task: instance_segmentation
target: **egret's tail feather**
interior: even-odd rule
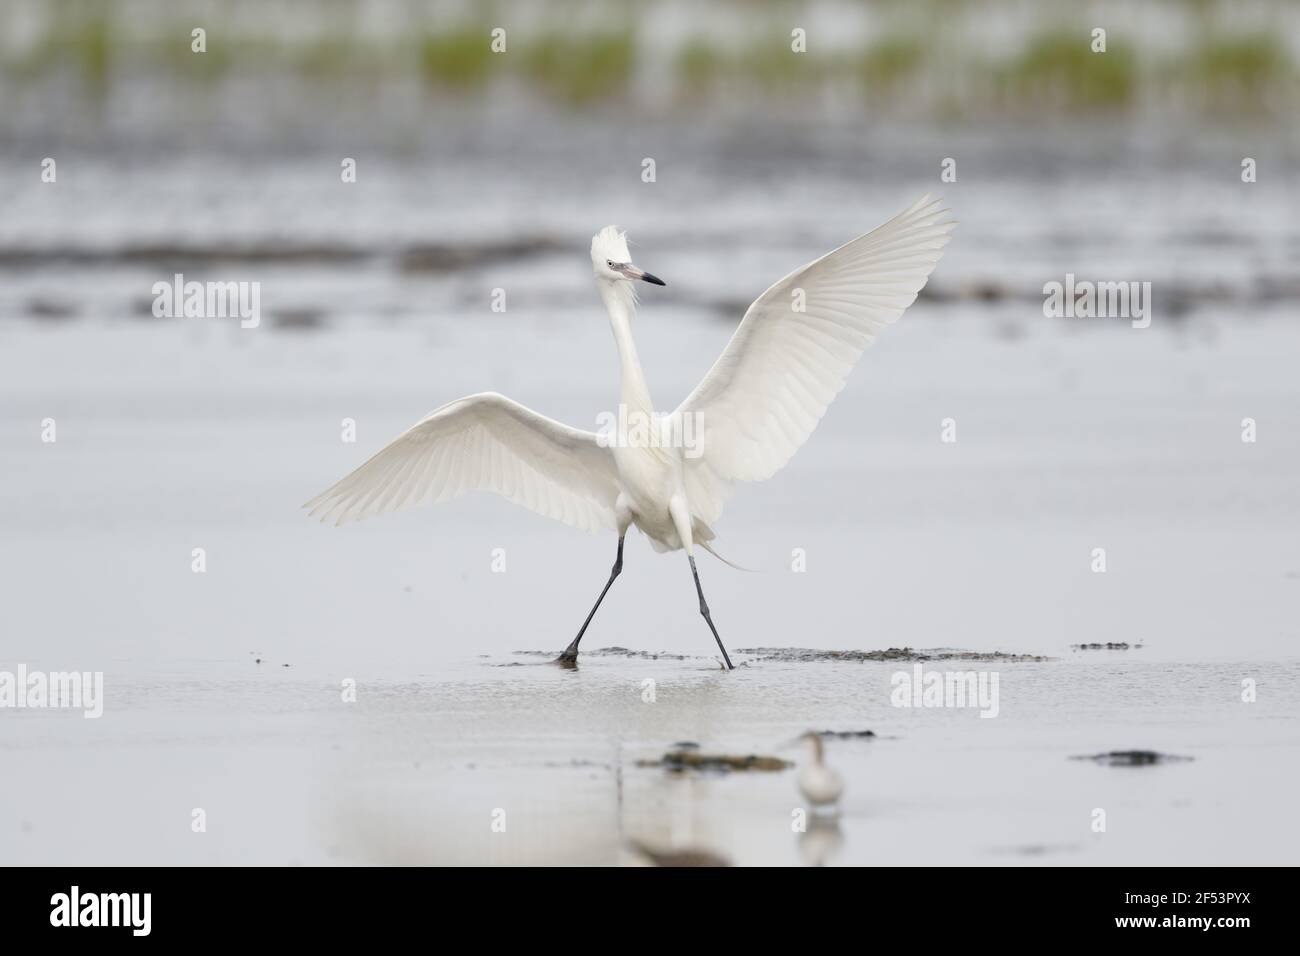
[[[705,550],[716,558],[734,569],[746,572],[756,573],[758,569],[754,569],[741,566],[733,562],[720,554],[706,541],[699,541],[698,544]]]

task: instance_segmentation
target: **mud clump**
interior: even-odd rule
[[[1190,761],[1195,758],[1187,756],[1172,755],[1146,750],[1128,750],[1124,751],[1113,751],[1092,755],[1081,755],[1070,758],[1076,760],[1088,760],[1108,766],[1136,767]]]
[[[689,770],[723,772],[753,771],[764,772],[776,772],[790,768],[793,764],[780,758],[752,754],[744,755],[709,754],[687,749],[668,751],[658,760],[638,760],[637,767],[660,767],[675,773],[681,773]]]

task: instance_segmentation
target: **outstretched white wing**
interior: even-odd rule
[[[915,299],[941,255],[955,222],[929,195],[887,223],[799,269],[774,284],[753,303],[718,360],[674,415],[697,414],[700,456],[686,459],[685,480],[692,511],[707,523],[717,519],[733,482],[767,479],[786,464],[811,433],[859,359],[881,329],[895,321]]]
[[[389,444],[360,467],[304,506],[323,520],[335,519],[336,524],[426,503],[444,501],[473,490],[491,490],[538,513],[588,531],[615,527],[614,504],[619,491],[611,449],[598,444],[597,434],[567,427],[497,393],[480,393],[443,405]]]

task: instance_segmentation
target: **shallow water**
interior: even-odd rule
[[[146,677],[111,678],[108,715],[99,721],[27,713],[3,723],[6,768],[25,785],[4,792],[5,828],[0,846],[9,862],[588,863],[635,862],[626,841],[709,849],[738,864],[1133,863],[1286,863],[1300,847],[1286,820],[1295,764],[1298,664],[1263,667],[1255,661],[1187,664],[1108,658],[1001,666],[999,716],[982,720],[974,710],[900,709],[888,703],[894,664],[744,664],[728,675],[707,659],[665,662],[596,657],[572,673],[546,664],[501,668],[501,659],[470,660],[402,680],[362,680],[355,703],[342,703],[335,676],[219,663]],[[710,751],[801,756],[788,742],[808,728],[876,731],[876,738],[827,742],[827,758],[848,784],[838,820],[797,834],[791,826],[802,803],[790,772],[676,773],[636,765],[681,741],[696,741]],[[1194,758],[1165,766],[1116,769],[1069,757],[1137,746]],[[1260,679],[1260,701],[1246,705],[1238,699],[1243,674]],[[207,833],[189,832],[190,810],[207,810]],[[1106,833],[1092,832],[1095,809],[1106,810]],[[491,829],[504,810],[505,832]]]
[[[772,483],[740,489],[719,526],[725,553],[764,572],[744,575],[709,560],[700,567],[716,620],[729,647],[951,648],[1049,656],[1049,662],[939,662],[927,668],[998,671],[1000,714],[890,706],[891,675],[911,664],[753,661],[721,674],[680,555],[654,555],[638,537],[585,643],[676,656],[585,655],[576,673],[541,662],[566,644],[607,574],[614,541],[581,535],[486,496],[334,530],[305,520],[297,505],[443,398],[479,389],[493,372],[470,360],[503,348],[501,388],[579,425],[612,394],[612,381],[573,384],[564,368],[604,368],[611,345],[596,313],[559,321],[308,335],[260,334],[204,325],[7,327],[0,432],[7,450],[1,550],[3,666],[105,671],[107,706],[99,721],[59,711],[4,711],[0,749],[10,786],[0,796],[0,857],[11,862],[634,863],[625,841],[711,849],[738,863],[1285,863],[1300,849],[1288,813],[1300,734],[1300,675],[1291,623],[1300,575],[1297,543],[1295,329],[1282,321],[1211,325],[1215,334],[1033,325],[1014,342],[991,334],[983,312],[949,323],[923,303],[870,354],[807,448]],[[802,757],[788,742],[807,729],[875,730],[877,739],[828,742],[828,759],[848,780],[838,831],[791,832],[799,799],[793,773],[698,776],[635,766],[684,740],[716,752]],[[726,328],[648,303],[640,332],[653,383],[677,395],[695,372],[675,358],[720,347]],[[1195,759],[1165,766],[1116,769],[1070,756],[1148,748]],[[1242,414],[1263,422],[1257,445],[1239,442]],[[1127,651],[1077,651],[1070,645],[1110,641],[1144,645]],[[956,446],[936,440],[946,413],[960,419]],[[338,441],[342,416],[358,418],[358,444]],[[59,419],[59,442],[38,442],[43,416]],[[1107,574],[1089,572],[1091,548],[1108,547]],[[191,573],[191,548],[208,551],[207,573]],[[192,809],[207,811],[207,833],[190,832]],[[790,572],[792,548],[805,550],[807,572]],[[1257,681],[1258,702],[1240,702],[1245,678]],[[492,573],[493,548],[505,548],[506,573]],[[1091,831],[1095,808],[1107,811],[1107,832]],[[346,678],[357,680],[356,703],[340,699]]]
[[[336,149],[220,152],[61,149],[58,189],[39,184],[26,157],[0,153],[0,669],[103,670],[107,699],[102,719],[51,710],[0,710],[1,807],[0,860],[16,863],[635,863],[626,841],[713,850],[738,863],[1283,863],[1300,849],[1290,810],[1300,743],[1300,549],[1296,190],[1281,175],[1240,183],[1236,141],[1143,127],[1086,134],[833,124],[809,129],[648,122],[613,141],[602,121],[551,127],[514,117],[450,126],[413,157],[363,161],[356,190],[338,184]],[[705,558],[700,569],[717,625],[741,667],[720,673],[682,555],[656,555],[634,534],[620,578],[584,642],[638,653],[584,656],[576,673],[543,662],[568,642],[606,578],[615,547],[484,496],[332,530],[306,520],[298,507],[439,403],[491,388],[580,427],[593,427],[617,396],[612,342],[589,279],[585,237],[610,220],[628,226],[643,264],[672,284],[644,295],[637,340],[657,402],[671,409],[712,363],[750,299],[772,280],[937,188],[938,159],[958,156],[960,180],[943,188],[962,223],[925,297],[872,349],[809,443],[772,482],[738,489],[718,527],[721,553],[763,573],[743,575]],[[688,740],[711,752],[802,757],[789,741],[806,730],[875,730],[876,738],[828,741],[828,760],[848,781],[839,827],[794,833],[795,774],[680,775],[636,765]],[[1000,712],[891,707],[891,676],[911,663],[755,660],[740,647],[870,651],[907,647],[1040,656],[1049,661],[932,661],[926,668],[997,671]],[[194,278],[262,282],[264,324],[149,319],[152,284],[182,270]],[[1066,274],[1156,283],[1153,324],[1043,318],[1041,286]],[[1187,763],[1122,769],[1068,758],[1130,748],[1194,757]],[[1261,136],[1265,170],[1284,168],[1296,154],[1287,133]],[[639,160],[659,156],[660,181],[641,183]],[[1141,643],[1128,651],[1080,651],[1073,644]],[[494,287],[509,289],[507,314],[489,311]],[[58,442],[40,442],[43,419],[57,420]],[[939,442],[943,419],[955,419],[958,442]],[[1240,441],[1245,417],[1258,422],[1258,442]],[[1106,574],[1089,570],[1096,547],[1107,549]],[[356,443],[340,441],[342,419],[357,421]],[[191,832],[193,809],[207,811],[207,833]],[[207,572],[191,572],[196,547],[206,549]]]

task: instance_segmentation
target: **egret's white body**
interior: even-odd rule
[[[713,529],[735,482],[762,480],[777,472],[806,440],[865,349],[883,327],[895,321],[915,299],[938,260],[954,225],[937,202],[926,197],[892,220],[794,272],[770,287],[750,306],[733,337],[699,385],[670,416],[656,418],[631,331],[637,305],[633,280],[664,284],[631,264],[625,234],[609,226],[592,238],[591,254],[598,290],[609,315],[620,363],[620,403],[630,415],[642,415],[681,435],[684,415],[697,422],[698,454],[657,442],[617,442],[556,422],[498,393],[480,393],[441,406],[306,506],[313,514],[338,524],[423,503],[447,500],[474,489],[490,490],[533,510],[586,531],[618,530],[619,554],[610,583],[621,569],[623,535],[632,524],[644,533],[658,551],[686,550],[694,572],[694,545],[712,551]],[[713,629],[696,574],[701,610]]]
[[[801,793],[815,811],[829,811],[834,809],[843,792],[844,786],[841,776],[825,764],[823,744],[820,736],[814,733],[805,734],[806,746],[806,757],[798,772],[797,782]]]

